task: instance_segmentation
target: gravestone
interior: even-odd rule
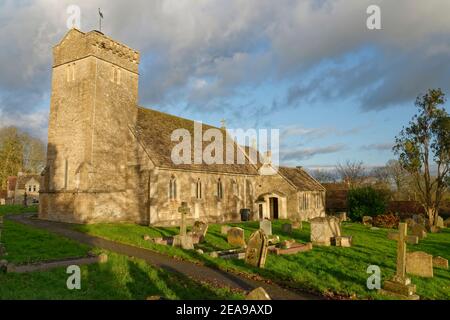
[[[292,224],[292,229],[302,229],[302,221],[293,221]]]
[[[425,252],[418,251],[416,252],[406,253],[406,273],[422,277],[433,277],[433,259],[432,255],[428,254]]]
[[[192,240],[192,236],[187,235],[187,229],[186,216],[190,213],[190,209],[187,204],[186,202],[182,202],[181,206],[178,208],[178,212],[181,214],[180,233],[180,234],[174,237],[172,245],[175,246],[179,246],[186,250],[190,250],[194,249],[193,241]]]
[[[410,279],[406,275],[406,247],[407,225],[406,223],[399,223],[399,230],[397,244],[397,262],[396,273],[393,278],[385,281],[383,285],[383,289],[379,290],[381,294],[388,295],[404,299],[414,300],[418,300],[419,296],[415,294],[416,290],[416,286],[412,284]]]
[[[444,227],[449,228],[450,226],[450,217],[448,218],[444,221]]]
[[[331,246],[331,238],[341,235],[339,219],[335,217],[326,216],[328,217],[318,217],[310,220],[311,235],[310,236],[311,242],[315,245]]]
[[[427,224],[426,223],[426,221],[423,215],[419,214],[414,214],[413,217],[413,219],[415,222],[416,223],[423,225]]]
[[[363,216],[362,223],[365,225],[371,226],[373,221],[373,218],[370,216]]]
[[[335,237],[334,237],[332,241],[333,241],[335,246],[342,247],[351,247],[352,245],[352,236],[337,236]]]
[[[249,239],[246,251],[245,258],[245,262],[250,265],[260,268],[264,268],[265,263],[267,254],[268,246],[268,239],[266,235],[263,230],[258,230],[252,234]]]
[[[191,237],[195,238],[197,243],[202,242],[204,241],[208,228],[208,224],[202,221],[195,221],[191,231],[188,235],[193,236]]]
[[[292,224],[286,223],[287,224],[283,224],[282,227],[282,232],[290,234],[291,232],[292,234]]]
[[[420,224],[414,224],[411,228],[411,235],[416,236],[417,236],[419,240],[426,238],[427,234],[425,226],[424,226]]]
[[[415,224],[416,226],[416,223],[414,219],[412,218],[408,218],[403,222],[407,223],[408,227],[408,228],[412,228]]]
[[[228,230],[227,236],[227,240],[230,245],[234,247],[241,247],[241,248],[246,246],[244,234],[244,230],[241,228],[235,227],[233,227]]]
[[[444,228],[445,227],[443,218],[439,216],[437,216],[436,225],[436,226],[440,228]]]
[[[251,291],[247,296],[245,300],[271,300],[270,296],[268,294],[265,290],[264,288],[260,287]]]
[[[227,225],[222,225],[221,228],[221,233],[222,235],[226,235],[228,234],[228,230],[232,227]]]
[[[260,222],[260,229],[263,230],[266,236],[271,236],[272,234],[272,222],[269,220],[265,219],[261,221]]]
[[[312,243],[310,242],[303,244],[294,242],[294,243],[289,244],[287,248],[281,247],[276,247],[274,246],[269,248],[269,252],[274,253],[277,255],[284,255],[295,254],[300,252],[304,252],[312,250]]]
[[[336,212],[336,217],[341,221],[339,222],[343,222],[347,221],[347,213],[345,212],[338,212],[337,214]]]
[[[438,256],[437,257],[433,257],[433,267],[448,269],[448,260],[442,257]]]

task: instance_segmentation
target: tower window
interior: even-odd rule
[[[198,179],[196,185],[196,197],[197,199],[201,199],[202,197],[202,184],[200,180],[201,179]]]
[[[67,82],[74,81],[75,79],[75,63],[72,63],[67,65],[66,72]]]
[[[219,199],[223,199],[223,185],[221,180],[220,177],[217,183],[217,195]]]
[[[111,79],[114,83],[119,84],[121,83],[121,70],[118,68],[114,66],[112,68],[113,72],[112,73],[112,79]]]
[[[170,200],[175,200],[177,197],[177,185],[176,178],[173,176],[172,176],[169,183],[169,196]]]

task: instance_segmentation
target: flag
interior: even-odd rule
[[[101,8],[98,9],[99,15],[101,18],[104,18],[102,13],[100,9]]]

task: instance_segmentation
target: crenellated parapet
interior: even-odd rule
[[[94,56],[98,58],[114,64],[135,73],[138,73],[138,67],[140,60],[140,56],[139,52],[111,39],[98,31],[92,31],[85,33],[73,28],[63,39],[60,43],[53,48],[54,58],[53,67],[55,67],[74,61],[90,56]]]

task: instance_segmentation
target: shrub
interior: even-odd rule
[[[372,225],[377,227],[384,228],[395,228],[397,227],[399,222],[400,222],[400,218],[396,215],[395,215],[391,213],[389,214],[385,214],[379,215],[373,218]]]
[[[356,188],[349,190],[348,195],[348,206],[349,216],[352,221],[362,221],[362,216],[371,216],[373,217],[384,213],[387,207],[388,203],[388,192],[379,189],[375,189],[369,186],[369,187]]]

